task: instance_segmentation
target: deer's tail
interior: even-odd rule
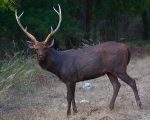
[[[128,50],[128,55],[127,64],[129,64],[131,56],[131,53],[129,49]]]

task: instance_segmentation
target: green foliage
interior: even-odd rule
[[[2,17],[0,20],[0,37],[4,37],[9,38],[8,43],[13,43],[9,41],[15,41],[15,46],[12,46],[15,52],[19,51],[24,49],[25,44],[24,44],[27,39],[26,37],[17,24],[14,14],[14,9],[18,9],[18,16],[24,10],[24,14],[21,19],[21,22],[24,27],[27,26],[29,32],[35,36],[39,41],[43,41],[46,37],[50,31],[50,27],[53,26],[54,29],[58,22],[58,16],[53,9],[53,5],[57,10],[58,8],[57,4],[59,3],[62,9],[62,16],[63,20],[59,30],[55,36],[55,40],[59,43],[63,45],[65,44],[65,40],[72,39],[72,38],[79,41],[84,37],[85,31],[83,25],[82,25],[85,18],[83,14],[85,11],[84,9],[86,2],[79,0],[74,1],[68,0],[45,0],[44,2],[41,0],[0,0],[0,14]],[[88,24],[89,24],[91,30],[89,31],[90,37],[88,41],[92,40],[92,42],[96,43],[96,41],[100,41],[105,38],[98,34],[101,31],[104,31],[106,38],[112,37],[114,34],[118,29],[118,25],[117,23],[120,16],[117,18],[118,13],[125,13],[126,15],[130,15],[134,16],[141,15],[144,10],[149,10],[150,6],[150,0],[118,0],[120,1],[112,0],[95,0],[90,2],[90,8],[88,8],[90,12],[91,16]],[[102,30],[99,26],[102,25]]]
[[[144,46],[144,50],[149,51],[150,51],[150,44],[147,44]]]
[[[18,15],[20,15],[22,11],[24,11],[24,15],[21,18],[21,22],[24,27],[26,26],[28,27],[28,31],[36,37],[38,41],[43,41],[49,33],[50,32],[50,28],[52,25],[54,29],[58,23],[58,16],[53,9],[53,5],[57,10],[58,8],[57,2],[58,3],[59,3],[62,9],[62,16],[63,20],[59,30],[57,33],[56,37],[55,35],[56,41],[59,41],[60,43],[65,42],[64,39],[69,36],[76,37],[76,36],[81,37],[83,34],[80,29],[80,27],[79,20],[71,15],[74,6],[70,6],[72,5],[66,3],[66,1],[62,1],[58,0],[59,1],[51,0],[52,1],[47,0],[43,2],[44,1],[38,0],[40,1],[32,0],[26,0],[28,1],[24,1],[16,2],[18,7]],[[0,13],[3,17],[3,19],[0,19],[0,36],[9,37],[15,36],[15,38],[20,39],[20,38],[25,41],[27,39],[17,24],[17,23],[14,16],[14,12],[11,12],[8,10],[7,9],[3,10],[0,9]],[[19,44],[17,43],[16,43],[17,45]],[[34,7],[33,5],[34,2]]]
[[[119,8],[124,12],[131,15],[138,15],[142,14],[143,11],[149,9],[150,9],[150,1],[148,0],[120,0],[118,3]]]
[[[134,41],[130,41],[126,42],[129,48],[132,49],[138,49],[139,48],[143,50],[150,51],[150,43],[146,43],[148,42],[141,40],[143,39],[141,39]]]
[[[13,11],[15,10],[16,6],[16,2],[13,0],[0,0],[0,9],[9,9]]]
[[[8,11],[9,10],[2,10],[1,12],[0,10],[0,15],[3,16],[0,20],[0,36],[10,36],[15,33],[12,32],[16,31],[17,32],[16,26],[16,22],[14,18],[14,14],[13,13]]]

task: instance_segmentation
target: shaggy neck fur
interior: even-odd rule
[[[63,57],[60,52],[53,49],[54,48],[49,48],[48,52],[44,60],[40,61],[39,59],[38,61],[39,65],[44,69],[49,71],[57,75],[59,76],[57,77],[59,77],[61,65],[62,65]]]

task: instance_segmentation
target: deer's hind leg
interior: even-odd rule
[[[135,96],[136,102],[139,108],[141,109],[141,104],[142,106],[140,99],[137,88],[135,80],[129,76],[126,72],[122,73],[119,73],[118,76],[119,78],[131,87],[133,91]]]
[[[111,99],[109,107],[111,111],[114,107],[114,104],[117,96],[120,88],[121,86],[121,85],[118,80],[116,76],[110,73],[107,73],[107,77],[108,76],[113,87],[113,91],[114,89],[113,94],[112,99]]]

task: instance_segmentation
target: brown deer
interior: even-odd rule
[[[17,15],[17,11],[15,11],[15,14],[17,22],[20,27],[30,40],[29,45],[30,43],[30,47],[34,48],[36,52],[37,58],[37,60],[40,66],[44,69],[53,73],[59,77],[62,82],[66,84],[67,90],[67,100],[68,104],[67,115],[71,115],[71,104],[72,102],[73,112],[77,114],[77,109],[75,101],[75,93],[76,83],[78,82],[87,80],[99,77],[106,74],[110,80],[112,84],[114,90],[112,98],[109,106],[111,110],[112,109],[114,108],[114,104],[119,91],[121,85],[118,80],[118,78],[119,78],[130,86],[133,90],[138,107],[141,108],[141,103],[136,84],[135,80],[128,75],[126,71],[127,70],[127,66],[130,60],[130,53],[128,48],[126,44],[121,43],[111,42],[107,42],[94,46],[87,48],[74,50],[74,49],[62,51],[58,51],[53,49],[52,47],[54,43],[53,35],[54,37],[54,35],[58,30],[62,21],[61,10],[60,6],[58,4],[59,10],[58,12],[54,7],[55,12],[58,14],[59,18],[59,22],[57,26],[54,31],[51,26],[51,31],[47,37],[44,42],[38,42],[35,37],[28,32],[20,23],[20,19],[23,13],[18,17]]]

